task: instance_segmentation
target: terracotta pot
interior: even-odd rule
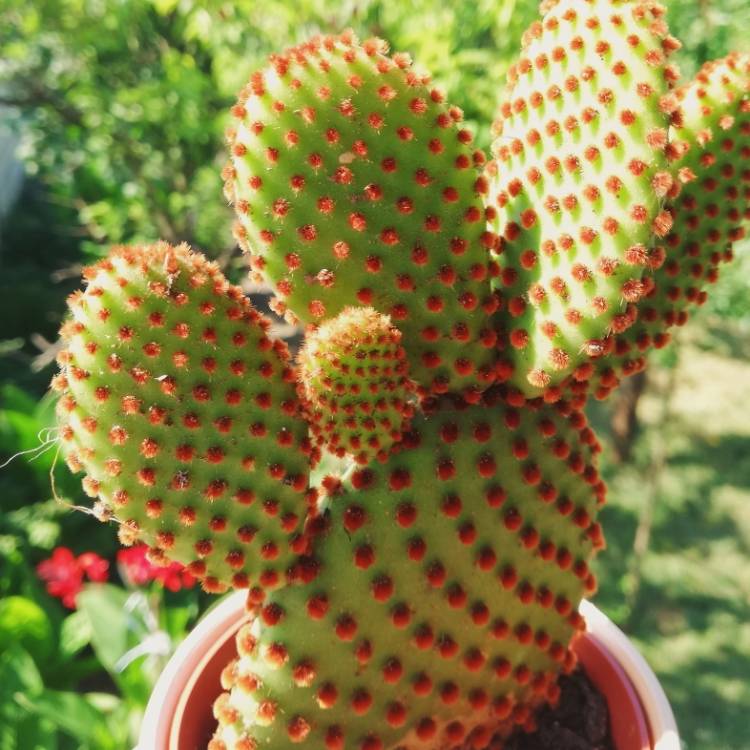
[[[151,696],[144,718],[137,750],[205,750],[214,727],[211,705],[220,691],[219,680],[221,671],[235,653],[234,636],[245,616],[243,591],[228,596],[207,613],[179,647],[163,672]],[[583,602],[580,610],[587,622],[587,633],[577,640],[575,649],[586,673],[607,698],[613,735],[617,750],[681,750],[674,717],[666,697],[652,670],[623,633],[591,603]]]

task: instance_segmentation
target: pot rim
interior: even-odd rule
[[[186,688],[197,668],[202,668],[210,654],[214,653],[221,635],[244,619],[246,593],[240,590],[226,596],[208,611],[178,647],[161,674],[152,693],[143,717],[137,750],[168,750],[158,746],[158,737],[171,737],[173,720]],[[621,630],[591,602],[583,600],[578,608],[586,622],[586,634],[612,655],[630,681],[640,701],[652,739],[652,750],[680,750],[681,745],[674,715],[662,686],[644,658]]]
[[[663,688],[649,665],[627,636],[600,610],[591,601],[583,600],[578,608],[586,621],[587,632],[606,648],[620,665],[632,684],[640,700],[646,716],[653,742],[653,750],[681,750],[681,745],[677,725],[672,709]]]
[[[238,624],[245,616],[246,591],[238,590],[223,597],[206,612],[176,649],[158,679],[149,699],[141,724],[138,743],[133,750],[168,750],[158,747],[157,738],[161,736],[170,736],[173,719],[185,688],[197,668],[203,666],[208,651],[212,651],[218,637],[229,628]]]

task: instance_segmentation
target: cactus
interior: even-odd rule
[[[731,54],[727,58],[705,64],[694,80],[675,92],[681,106],[681,120],[675,130],[675,147],[680,156],[674,163],[684,186],[671,207],[675,223],[664,244],[665,256],[661,265],[649,274],[648,283],[650,290],[640,304],[639,318],[631,328],[605,342],[606,356],[592,363],[591,373],[583,373],[582,380],[592,387],[597,398],[605,398],[623,377],[640,371],[646,366],[646,355],[651,348],[663,348],[670,340],[669,327],[686,323],[690,307],[702,304],[707,297],[706,286],[716,281],[721,263],[732,259],[732,244],[744,236],[742,222],[750,217],[750,140],[750,55]]]
[[[270,68],[255,73],[232,110],[237,124],[229,130],[231,161],[225,172],[226,192],[237,212],[236,238],[250,253],[250,264],[260,278],[271,283],[281,304],[275,308],[307,323],[320,323],[350,306],[367,305],[388,316],[401,329],[413,378],[430,392],[478,392],[477,385],[491,382],[494,338],[488,318],[497,304],[487,285],[488,260],[484,244],[492,239],[485,229],[481,196],[487,185],[478,170],[484,156],[470,149],[471,133],[460,127],[461,111],[444,103],[442,93],[429,85],[429,78],[413,71],[407,55],[386,56],[387,46],[378,39],[359,44],[350,34],[311,42],[273,57]]]
[[[610,0],[562,0],[545,4],[547,14],[526,33],[521,58],[509,73],[509,83],[495,128],[494,160],[490,165],[490,218],[503,240],[497,257],[503,269],[493,282],[507,301],[498,317],[505,349],[501,362],[502,377],[526,394],[559,398],[560,384],[602,352],[602,340],[612,331],[624,331],[635,321],[635,304],[644,293],[642,278],[648,262],[671,225],[671,215],[662,208],[664,199],[677,185],[670,168],[667,130],[677,99],[668,94],[677,74],[667,57],[678,45],[668,34],[660,6],[649,2],[614,2]]]
[[[320,572],[311,583],[270,593],[254,626],[248,626],[238,635],[239,659],[224,670],[224,686],[232,691],[218,700],[215,709],[220,726],[211,750],[240,747],[288,748],[304,740],[308,747],[325,748],[451,747],[464,740],[476,741],[530,718],[529,705],[555,696],[554,677],[562,666],[574,665],[567,644],[581,622],[574,606],[595,584],[588,565],[593,551],[602,542],[600,528],[593,520],[605,492],[593,463],[598,445],[583,416],[560,401],[556,408],[537,403],[516,410],[496,394],[489,394],[482,406],[448,403],[429,404],[387,463],[354,470],[333,491],[314,534],[313,550]]]
[[[239,288],[230,285],[216,266],[183,246],[119,247],[86,272],[87,289],[72,296],[55,386],[63,447],[70,469],[86,471],[84,485],[101,519],[118,521],[122,542],[147,541],[154,562],[182,561],[210,591],[248,587],[248,618],[237,637],[238,657],[224,669],[211,750],[283,750],[298,744],[329,750],[387,750],[499,747],[514,725],[533,730],[535,707],[558,699],[557,674],[575,667],[571,642],[583,624],[576,606],[596,589],[590,559],[605,543],[597,515],[607,492],[595,465],[600,446],[582,411],[589,390],[603,396],[621,376],[642,365],[639,352],[662,342],[668,325],[681,322],[687,303],[699,300],[747,214],[750,124],[747,57],[734,56],[705,67],[695,82],[672,92],[677,76],[667,57],[679,45],[668,33],[660,6],[646,0],[544,0],[542,19],[528,31],[496,124],[495,158],[482,176],[483,155],[471,151],[459,115],[402,54],[389,57],[381,40],[358,42],[351,34],[317,39],[272,58],[267,69],[253,75],[234,108],[225,190],[237,213],[236,236],[249,254],[252,273],[274,286],[277,311],[308,325],[296,368]],[[326,451],[340,459],[341,471],[325,475]]]
[[[338,316],[323,324],[308,336],[299,357],[300,371],[299,375],[308,409],[308,419],[317,443],[340,457],[351,454],[359,464],[368,464],[372,459],[386,460],[392,445],[399,440],[414,411],[411,396],[415,386],[408,376],[408,365],[401,342],[401,333],[388,319],[371,308],[347,308]]]
[[[52,384],[61,394],[58,406],[60,429],[68,465],[74,471],[85,470],[84,489],[96,501],[99,516],[119,521],[121,542],[147,541],[154,561],[175,560],[187,565],[209,591],[220,592],[229,586],[266,588],[282,584],[301,546],[309,468],[307,426],[301,415],[285,344],[267,336],[268,321],[254,310],[241,290],[228,284],[217,268],[183,246],[175,248],[163,243],[148,247],[116,247],[106,259],[86,270],[87,289],[69,298],[71,316],[62,329],[61,371]]]

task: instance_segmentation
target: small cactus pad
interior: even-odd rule
[[[356,469],[344,481],[311,532],[320,573],[309,584],[272,591],[254,622],[242,628],[237,638],[239,658],[226,667],[222,680],[226,690],[213,707],[220,724],[209,750],[265,747],[286,750],[299,745],[316,750],[410,748],[486,747],[494,731],[533,723],[532,706],[557,697],[556,676],[575,662],[568,642],[583,622],[575,609],[585,592],[595,587],[589,564],[594,549],[603,543],[596,515],[605,493],[595,467],[596,441],[581,412],[571,412],[563,401],[554,406],[533,402],[521,409],[490,401],[482,406],[430,405],[427,416],[418,415],[387,463]]]
[[[119,521],[122,542],[147,541],[155,562],[175,560],[187,565],[209,591],[222,591],[227,585],[272,587],[285,581],[284,575],[300,543],[309,470],[307,426],[301,415],[285,343],[268,338],[268,321],[255,311],[240,289],[229,284],[215,265],[186,248],[161,244],[145,247],[117,247],[108,257],[85,271],[87,290],[73,294],[69,300],[71,315],[61,331],[65,347],[60,356],[61,372],[52,383],[61,394],[58,406],[60,431],[68,465],[74,471],[85,471],[84,490],[98,501],[100,515]]]
[[[669,327],[686,323],[689,307],[703,303],[707,297],[706,286],[717,279],[721,263],[732,259],[732,244],[744,236],[743,222],[750,219],[750,55],[733,54],[723,59],[706,64],[691,83],[676,91],[682,111],[682,120],[675,132],[675,146],[681,154],[675,165],[684,184],[681,193],[672,206],[674,226],[665,243],[666,259],[651,275],[649,292],[639,306],[639,318],[631,328],[607,342],[608,354],[593,363],[591,381],[596,397],[605,398],[621,377],[643,370],[649,349],[664,347],[670,340]]]
[[[499,320],[504,346],[499,376],[509,380],[528,396],[544,394],[553,399],[561,382],[574,373],[577,367],[602,353],[602,339],[611,332],[626,330],[636,318],[635,304],[643,294],[642,277],[652,251],[670,229],[671,217],[662,204],[678,185],[669,168],[668,127],[677,101],[668,93],[678,73],[667,62],[669,52],[680,45],[668,34],[661,7],[655,3],[618,0],[562,0],[544,3],[545,15],[526,32],[521,57],[509,72],[509,84],[495,129],[494,160],[488,167],[490,182],[489,217],[501,237],[498,259],[503,267],[493,282],[505,300]]]
[[[272,58],[270,67],[253,75],[233,110],[236,122],[229,132],[231,161],[225,172],[227,197],[234,205],[238,219],[234,232],[241,245],[250,252],[251,269],[272,285],[281,303],[276,310],[290,312],[302,322],[319,323],[349,306],[368,305],[389,316],[402,332],[413,378],[432,392],[480,390],[493,378],[494,339],[488,317],[497,304],[489,286],[489,259],[485,245],[493,240],[485,226],[482,194],[487,184],[478,171],[484,156],[470,149],[471,133],[460,127],[461,111],[444,103],[442,93],[430,87],[428,78],[413,71],[407,55],[386,56],[386,43],[376,39],[359,44],[351,34],[314,40]]]
[[[308,419],[317,443],[340,457],[350,454],[362,465],[376,458],[385,460],[393,444],[401,439],[401,434],[414,412],[412,401],[414,386],[408,377],[408,365],[401,342],[401,332],[391,324],[390,319],[371,308],[346,308],[340,315],[324,323],[307,337],[299,356],[299,374],[308,408]]]

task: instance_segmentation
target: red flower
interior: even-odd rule
[[[166,567],[156,567],[154,575],[154,579],[162,582],[164,587],[174,592],[184,588],[191,588],[195,585],[196,579],[179,563],[174,562]]]
[[[39,563],[36,569],[38,575],[41,580],[46,582],[46,589],[49,594],[60,599],[65,607],[75,610],[76,604],[76,596],[82,588],[84,580],[84,575],[92,582],[104,582],[108,580],[108,562],[93,552],[82,553],[77,559],[69,548],[63,547],[57,547],[51,557]]]
[[[86,552],[79,556],[77,561],[90,581],[95,582],[106,582],[108,579],[109,562],[92,552]]]
[[[117,554],[117,561],[121,576],[125,582],[133,586],[146,585],[153,577],[152,573],[154,566],[146,559],[147,545],[137,545],[131,547],[120,549]]]
[[[165,567],[153,565],[147,558],[148,547],[144,543],[132,547],[121,549],[117,554],[117,560],[123,579],[132,586],[144,585],[153,580],[159,581],[168,589],[173,592],[185,588],[190,588],[195,585],[195,579],[181,564],[174,562]]]

